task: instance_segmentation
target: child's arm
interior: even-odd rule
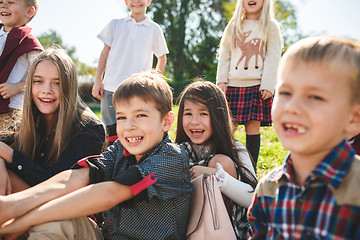
[[[100,101],[103,95],[103,88],[102,77],[105,71],[106,63],[109,53],[110,49],[111,49],[109,45],[104,44],[104,47],[101,53],[99,60],[96,76],[94,84],[92,89],[92,93],[93,97],[98,98]]]
[[[248,210],[248,218],[253,230],[253,235],[250,239],[268,239],[267,236],[268,230],[265,216],[261,209],[261,204],[258,199],[256,193],[255,193],[253,201],[251,205]]]
[[[0,142],[0,158],[1,158],[8,163],[12,163],[13,153],[14,152],[12,148],[3,142]]]
[[[9,176],[5,165],[5,161],[1,158],[0,159],[0,195],[9,195],[11,192],[11,184]]]
[[[51,221],[71,219],[104,211],[111,208],[124,201],[131,199],[133,195],[132,191],[129,186],[123,185],[113,181],[108,181],[87,186],[59,198],[46,203],[12,222],[11,224],[5,226],[0,229],[0,234],[12,233],[26,230],[32,226]]]
[[[264,60],[263,71],[261,81],[260,90],[266,90],[273,94],[275,86],[276,81],[276,77],[278,66],[281,56],[282,40],[280,28],[276,23],[271,22],[269,25],[269,32],[266,44],[266,51]],[[265,98],[262,96],[263,100]]]
[[[157,72],[162,73],[164,70],[167,62],[167,58],[165,53],[164,55],[158,57],[157,60],[156,71],[159,71]]]
[[[228,75],[230,70],[231,54],[231,49],[228,42],[223,42],[223,40],[222,39],[219,51],[218,64],[217,69],[216,84],[224,91],[225,91],[227,86],[228,80]],[[223,37],[224,39],[226,32],[226,29]]]
[[[89,168],[81,168],[83,169],[69,170],[65,171],[58,174],[46,181],[26,190],[6,196],[0,196],[0,225],[9,220],[13,218],[19,217],[31,210],[49,201],[60,197],[76,190],[85,186],[89,184]]]
[[[230,199],[240,205],[246,208],[248,208],[250,205],[252,201],[254,194],[254,190],[250,185],[239,180],[233,177],[225,171],[222,167],[220,163],[216,163],[216,166],[218,170],[215,174],[218,180],[221,179],[221,183],[219,187],[222,193],[228,197]]]
[[[5,99],[9,98],[18,94],[22,92],[24,92],[25,86],[25,81],[20,81],[22,82],[14,83],[7,83],[7,82],[0,84],[0,95]]]

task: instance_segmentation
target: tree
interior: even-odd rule
[[[72,58],[76,65],[78,75],[95,75],[96,73],[96,69],[97,68],[88,66],[84,63],[80,62],[77,57],[75,57],[76,48],[72,46],[69,46],[63,43],[63,41],[60,35],[54,30],[51,29],[37,37],[40,42],[44,47],[45,48],[52,46],[58,46],[64,49],[69,55]]]
[[[214,81],[216,73],[216,54],[219,42],[222,32],[226,25],[226,20],[223,14],[222,3],[225,0],[190,0],[186,1],[176,0],[160,0],[152,2],[148,12],[153,15],[154,21],[158,23],[163,27],[164,33],[170,53],[168,57],[168,64],[166,72],[174,81],[170,82],[177,96],[184,86],[193,78],[200,75],[204,75],[206,79]]]
[[[163,30],[169,48],[168,63],[166,70],[166,74],[170,76],[170,83],[174,89],[175,97],[193,77],[202,76],[209,80],[215,82],[217,65],[216,57],[220,40],[225,27],[234,12],[237,0],[160,0],[152,2],[149,8],[149,12],[152,16],[155,22],[159,23]],[[300,34],[297,30],[296,17],[295,11],[289,0],[275,0],[275,13],[277,18],[281,23],[283,27],[285,46],[296,40]]]
[[[45,32],[41,34],[41,35],[37,37],[41,44],[46,48],[50,46],[59,46],[65,50],[66,50],[69,55],[73,60],[77,60],[76,56],[75,58],[75,54],[76,50],[75,47],[71,46],[70,47],[64,44],[62,39],[60,35],[54,30],[51,29],[47,31],[49,32]]]

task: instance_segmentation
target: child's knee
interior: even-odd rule
[[[208,165],[208,167],[216,168],[216,163],[220,163],[224,170],[232,176],[236,178],[237,176],[237,174],[234,162],[233,161],[231,158],[225,155],[221,154],[216,154],[210,161]]]

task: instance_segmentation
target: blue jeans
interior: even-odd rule
[[[112,101],[112,98],[113,92],[108,91],[104,90],[103,96],[101,100],[101,110],[102,120],[107,127],[116,123],[115,112]]]

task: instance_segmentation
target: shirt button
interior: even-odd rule
[[[17,167],[19,171],[22,170],[22,166],[20,165],[17,166]]]
[[[42,157],[46,154],[43,153],[41,153],[40,156]]]

